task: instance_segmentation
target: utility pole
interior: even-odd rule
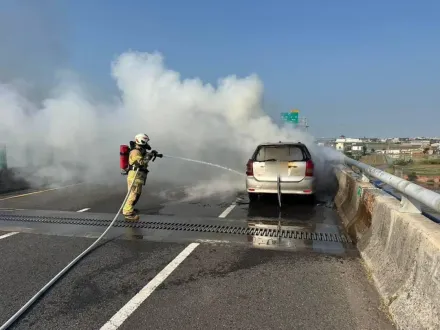
[[[298,128],[303,129],[306,131],[307,131],[309,127],[307,118],[305,117],[301,117],[297,126]]]

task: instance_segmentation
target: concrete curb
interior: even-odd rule
[[[400,202],[379,189],[368,183],[361,182],[359,176],[347,168],[338,168],[336,172],[339,184],[339,189],[335,199],[335,203],[344,225],[348,233],[355,242],[367,266],[371,272],[376,286],[386,305],[398,329],[439,329],[440,321],[440,226],[422,215],[403,213],[399,212]]]

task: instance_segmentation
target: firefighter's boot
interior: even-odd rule
[[[133,214],[125,215],[124,214],[126,221],[138,221],[140,218],[138,214],[136,213],[131,213]]]

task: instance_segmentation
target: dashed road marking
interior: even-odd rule
[[[200,243],[191,243],[157,275],[143,288],[114,315],[109,321],[100,328],[100,330],[115,330],[119,328],[123,323],[152,293],[191,253]]]
[[[6,234],[0,236],[0,239],[2,239],[12,236],[16,234],[18,234],[18,232],[10,232]]]
[[[77,211],[78,212],[85,212],[91,209],[89,208],[85,208]]]
[[[60,187],[43,190],[38,191],[34,192],[17,195],[1,198],[0,201],[2,201],[16,198],[29,196],[32,195],[47,192],[51,191],[58,190],[71,187],[82,184],[83,183],[76,183],[78,184],[74,184]]]
[[[236,204],[236,202],[235,202],[232,204],[221,213],[218,217],[220,218],[224,218],[235,208]]]

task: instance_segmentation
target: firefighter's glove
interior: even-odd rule
[[[156,150],[151,151],[154,152],[154,156],[157,157],[162,158],[163,156],[163,154],[161,154]]]
[[[152,152],[155,157],[157,157],[162,158],[163,156],[163,154],[160,154],[158,151],[154,150]]]
[[[157,157],[161,158],[164,156],[161,154],[159,154],[157,150],[152,150],[150,153],[151,157],[152,155],[152,160],[153,162],[156,158]]]

